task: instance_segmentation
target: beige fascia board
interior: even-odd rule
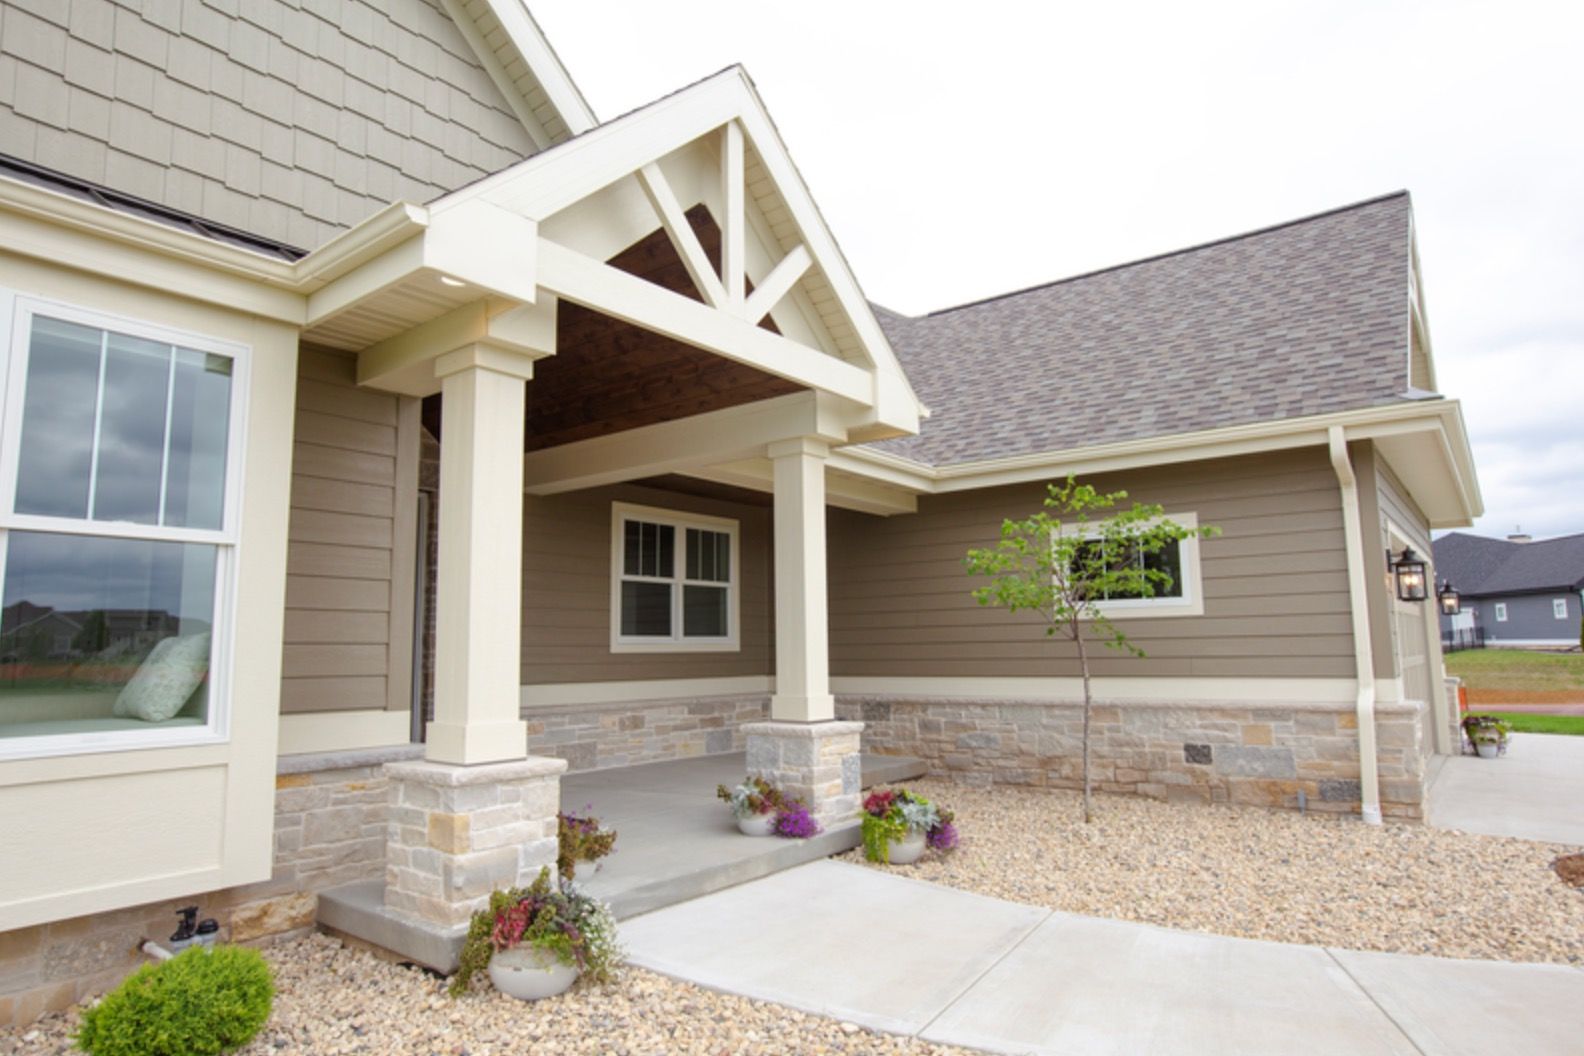
[[[355,226],[340,233],[308,254],[292,266],[291,284],[310,292],[319,288],[378,257],[423,231],[430,223],[428,212],[424,207],[399,200],[387,206]]]
[[[462,0],[440,0],[441,6],[457,26],[477,59],[538,149],[543,150],[552,145],[551,139],[513,80],[506,72],[500,58],[489,44],[477,23],[467,12]]]
[[[362,350],[357,357],[357,384],[417,397],[437,394],[441,388],[435,361],[455,350],[470,346],[487,346],[535,360],[555,354],[555,299],[543,296],[540,303],[522,306],[508,299],[484,298],[467,303]]]
[[[872,481],[834,473],[826,475],[827,504],[832,507],[881,516],[917,513],[917,494]],[[689,468],[683,471],[687,476],[769,494],[773,493],[773,464],[766,458],[752,458]]]
[[[572,135],[576,136],[597,126],[598,122],[591,108],[532,16],[523,0],[485,0],[516,50],[530,70]]]

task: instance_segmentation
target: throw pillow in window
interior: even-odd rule
[[[186,637],[169,637],[158,642],[118,696],[113,709],[113,715],[134,718],[149,722],[164,722],[176,716],[207,674],[210,642],[210,634],[204,633]]]

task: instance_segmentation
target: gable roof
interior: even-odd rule
[[[915,318],[877,309],[878,317],[920,397],[933,411],[918,436],[876,443],[876,449],[935,466],[1030,454],[1392,404],[1406,399],[1410,313],[1411,205],[1404,191],[1289,223]]]
[[[1437,577],[1451,582],[1463,596],[1483,596],[1546,591],[1577,590],[1584,586],[1584,533],[1535,542],[1523,543],[1453,532],[1433,542]]]

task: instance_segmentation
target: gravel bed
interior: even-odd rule
[[[1376,828],[1350,818],[1253,808],[1164,803],[1133,796],[1095,796],[1095,823],[1083,825],[1079,793],[1007,787],[984,789],[925,779],[907,786],[954,810],[962,839],[957,852],[904,867],[871,866],[992,896],[1082,914],[1257,939],[1444,957],[1584,964],[1584,892],[1562,883],[1551,865],[1558,857],[1581,848],[1391,823]],[[862,863],[861,849],[844,857]]]
[[[313,935],[263,949],[275,971],[277,992],[271,1020],[240,1056],[337,1056],[356,1053],[422,1056],[479,1056],[589,1054],[660,1056],[667,1054],[911,1054],[915,1056],[971,1056],[967,1051],[884,1034],[776,1005],[717,993],[635,968],[624,969],[615,983],[604,989],[578,987],[559,997],[527,1004],[494,992],[483,980],[461,1000],[447,997],[442,980],[420,970],[401,967],[323,935]],[[0,1028],[0,1055],[39,1056],[79,1053],[70,1041],[78,1013],[51,1014],[23,1031]]]

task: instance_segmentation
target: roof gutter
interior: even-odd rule
[[[1372,642],[1370,633],[1363,531],[1357,481],[1347,448],[1346,432],[1342,426],[1334,425],[1329,428],[1328,444],[1331,461],[1339,482],[1343,512],[1352,625],[1358,689],[1355,706],[1358,730],[1362,820],[1367,824],[1380,825],[1382,821],[1379,786],[1375,722],[1376,691]]]

